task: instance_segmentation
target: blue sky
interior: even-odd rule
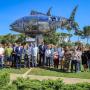
[[[37,10],[43,12],[47,12],[48,8],[51,7],[52,7],[52,15],[59,16],[63,16],[68,18],[70,16],[71,12],[76,5],[79,5],[78,10],[76,14],[75,20],[79,23],[81,29],[84,27],[82,26],[89,25],[90,25],[90,12],[89,14],[90,6],[90,0],[0,0],[0,35],[10,33],[15,33],[11,31],[10,32],[10,28],[9,25],[14,21],[17,19],[21,18],[21,17],[29,15],[31,10],[34,9],[32,10]],[[74,39],[75,41],[75,36]]]

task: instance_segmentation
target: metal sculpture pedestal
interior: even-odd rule
[[[41,45],[43,41],[43,35],[42,34],[38,34],[37,36],[36,34],[36,42],[37,46]]]

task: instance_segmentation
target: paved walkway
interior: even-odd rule
[[[32,69],[31,67],[30,69],[23,74],[23,78],[25,78],[29,73]]]
[[[69,84],[73,84],[86,82],[90,83],[90,79],[83,79],[77,78],[73,78],[59,77],[51,76],[47,76],[33,75],[28,75],[29,72],[30,74],[30,72],[32,69],[33,68],[29,69],[26,73],[22,74],[10,74],[10,77],[11,81],[15,80],[19,77],[28,78],[29,77],[31,79],[44,80],[52,79],[50,80],[62,79],[64,83]]]

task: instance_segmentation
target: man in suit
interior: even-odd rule
[[[22,45],[21,44],[17,44],[19,45],[17,46],[15,52],[16,50],[16,68],[21,68],[21,62],[23,50],[24,49]]]
[[[16,50],[17,44],[15,44],[17,43],[13,44],[12,49],[13,47],[12,56],[12,67],[16,67]]]
[[[40,56],[39,65],[45,65],[46,64],[45,59],[45,52],[47,47],[48,46],[44,45],[44,41],[39,47],[39,54]]]
[[[87,56],[88,60],[87,61],[88,69],[90,72],[90,46],[89,49],[87,52]]]

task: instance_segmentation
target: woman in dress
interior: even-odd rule
[[[55,48],[54,53],[54,67],[57,68],[58,68],[59,62],[59,55],[57,49],[58,48]]]
[[[65,71],[69,71],[69,66],[71,58],[71,54],[69,50],[70,49],[65,49],[64,56],[64,60],[65,58],[64,63],[64,69]]]

